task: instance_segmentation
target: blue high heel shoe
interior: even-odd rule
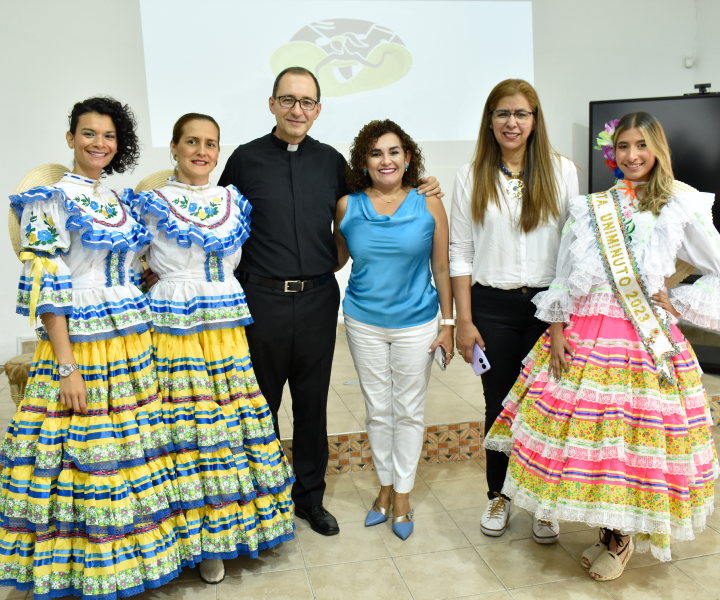
[[[392,530],[397,536],[403,540],[405,540],[410,536],[413,531],[414,526],[413,519],[414,511],[411,509],[407,514],[394,518],[393,517]]]
[[[365,522],[365,526],[368,527],[380,524],[388,521],[387,510],[377,504],[377,497],[373,502],[372,506],[366,518]]]

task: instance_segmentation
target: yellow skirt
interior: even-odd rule
[[[259,389],[251,364],[244,327],[205,331],[188,335],[153,333],[153,339],[164,421],[170,433],[175,451],[172,456],[177,479],[180,502],[187,523],[193,555],[206,559],[231,559],[244,554],[255,558],[260,550],[294,538],[294,529],[290,487],[294,479],[292,470],[275,435],[271,412]]]
[[[179,493],[170,452],[173,448],[169,430],[163,424],[163,409],[157,391],[157,378],[152,359],[151,334],[147,332],[104,340],[71,344],[88,391],[88,415],[75,414],[57,401],[59,390],[58,364],[50,342],[40,341],[35,353],[24,399],[9,427],[0,454],[3,466],[0,500],[0,585],[14,586],[20,590],[34,590],[34,598],[44,600],[70,595],[107,600],[128,596],[162,585],[177,576],[182,566],[191,565],[200,557],[194,554],[189,528],[180,506]]]

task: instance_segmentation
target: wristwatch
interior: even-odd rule
[[[455,327],[455,319],[441,319],[440,321],[440,325],[443,326],[449,325]]]
[[[73,371],[78,369],[78,364],[62,364],[57,367],[60,377],[66,377],[70,375]]]

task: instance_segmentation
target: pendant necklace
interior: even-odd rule
[[[390,200],[385,200],[382,196],[378,191],[371,187],[372,188],[368,188],[373,191],[380,199],[389,204],[393,202],[398,193],[397,191]],[[401,188],[398,192],[402,192],[405,191]]]
[[[514,199],[522,199],[525,187],[523,181],[518,178],[523,177],[524,171],[513,173],[506,168],[500,159],[500,169],[505,175],[511,178],[506,184],[505,191],[509,198]]]

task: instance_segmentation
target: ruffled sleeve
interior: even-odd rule
[[[677,257],[695,266],[701,271],[702,277],[692,285],[677,286],[670,291],[671,302],[682,318],[700,327],[720,331],[720,235],[713,224],[711,211],[715,196],[705,193],[681,193],[676,195],[675,200],[688,219]]]
[[[145,270],[141,258],[146,255],[150,248],[150,243],[140,248],[133,258],[129,266],[128,271],[129,282],[146,294],[147,290],[144,286],[144,282],[141,278]],[[140,196],[133,193],[129,200],[128,207],[133,219],[140,225],[147,230],[151,240],[156,233],[139,212],[139,202]]]
[[[21,236],[21,248],[20,258],[23,264],[17,296],[16,313],[33,318],[37,315],[49,312],[66,315],[72,311],[72,284],[70,272],[62,257],[70,249],[70,234],[67,230],[67,224],[72,208],[72,203],[61,189],[49,187],[38,187],[21,194],[10,196],[11,205],[20,218]]]
[[[248,200],[232,184],[225,188],[229,201],[229,218],[220,225],[212,228],[203,226],[177,213],[161,195],[163,190],[140,192],[133,198],[133,209],[144,224],[147,220],[148,226],[157,231],[157,235],[162,235],[169,240],[175,240],[178,246],[188,249],[193,243],[202,247],[207,254],[214,253],[220,258],[234,254],[249,237],[251,220],[250,215],[252,208]]]
[[[555,278],[547,291],[537,294],[532,300],[537,305],[536,317],[548,323],[561,322],[569,322],[570,316],[576,308],[577,301],[589,294],[593,285],[603,282],[606,278],[602,261],[595,239],[587,200],[586,196],[578,196],[569,201],[569,217],[562,231]]]
[[[568,281],[571,269],[571,259],[570,248],[576,240],[575,234],[572,228],[573,220],[571,216],[564,228],[564,232],[560,245],[555,278],[549,287],[547,291],[536,294],[532,301],[537,306],[536,317],[541,320],[549,323],[569,321],[572,303]]]

